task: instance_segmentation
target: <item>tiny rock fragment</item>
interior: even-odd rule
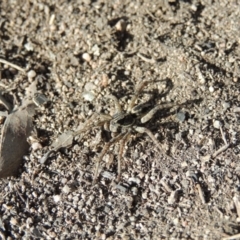
[[[66,194],[70,193],[71,189],[68,185],[65,185],[62,190],[62,192]]]
[[[86,53],[83,53],[82,55],[82,59],[86,61],[86,62],[90,62],[91,61],[91,57],[90,54]]]
[[[39,149],[42,149],[42,145],[38,142],[33,142],[31,145],[32,150],[35,151]]]
[[[105,171],[100,174],[105,178],[110,179],[112,180],[115,176],[114,174],[108,171]]]
[[[13,217],[12,217],[10,221],[11,224],[13,225],[17,225],[18,223],[17,219]]]
[[[34,47],[32,43],[30,42],[29,42],[24,45],[24,46],[27,51],[33,51],[34,49]]]
[[[125,20],[122,19],[118,21],[115,26],[117,31],[121,31],[122,32],[126,31],[126,27],[127,25],[125,21]]]
[[[142,198],[145,199],[149,198],[148,197],[148,192],[146,191],[145,190],[142,194]]]
[[[117,186],[116,184],[116,189],[118,189],[122,192],[125,193],[129,190],[124,186],[119,184]]]
[[[85,91],[87,92],[96,90],[97,86],[93,83],[91,82],[87,82],[84,87]]]
[[[240,111],[240,107],[238,106],[234,106],[233,109],[234,114],[235,113],[239,113]]]
[[[186,113],[182,111],[178,112],[176,116],[177,118],[180,122],[184,122],[184,121],[186,118]]]
[[[231,106],[229,102],[224,102],[226,101],[222,102],[222,107],[223,105],[224,110],[228,110],[226,109],[230,108],[230,106]]]
[[[172,204],[176,203],[179,197],[179,190],[175,190],[177,191],[172,191],[169,197],[168,198],[168,204]]]
[[[206,162],[210,161],[211,157],[211,155],[209,154],[205,156],[202,156],[200,157],[201,161],[205,163]]]
[[[173,223],[176,227],[179,223],[179,219],[178,218],[175,218],[173,219]]]
[[[209,90],[212,94],[214,92],[214,88],[215,87],[211,86],[210,85]]]
[[[219,129],[221,129],[219,128],[223,125],[222,124],[219,120],[215,120],[213,123],[214,128]]]
[[[133,182],[137,184],[140,184],[141,182],[141,180],[140,179],[136,177],[133,177],[128,179],[129,182]]]
[[[109,79],[107,74],[103,74],[102,76],[102,80],[101,80],[100,84],[102,87],[106,87],[109,83]]]
[[[57,202],[61,201],[61,196],[59,195],[54,195],[53,198],[54,202],[59,203]]]
[[[33,79],[36,75],[36,72],[34,70],[30,70],[27,74],[27,75],[29,79]]]
[[[203,75],[199,69],[198,67],[198,77],[200,84],[204,85],[206,82],[206,80]]]
[[[46,102],[47,104],[48,100],[44,95],[40,93],[36,93],[33,97],[33,101],[38,107],[43,106]]]
[[[100,49],[96,43],[92,48],[93,55],[98,56],[100,56]]]
[[[85,100],[91,102],[95,99],[95,97],[94,93],[90,92],[84,92],[82,95],[82,96],[84,99]]]

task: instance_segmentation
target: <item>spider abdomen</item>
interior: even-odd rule
[[[114,115],[113,118],[110,123],[110,131],[113,132],[122,132],[123,129],[126,129],[130,127],[135,123],[136,115],[134,114],[129,113],[127,114],[122,112]]]

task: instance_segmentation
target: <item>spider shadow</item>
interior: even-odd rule
[[[202,98],[198,98],[198,99],[187,100],[178,104],[168,106],[158,110],[152,117],[150,120],[145,123],[140,124],[140,126],[142,125],[148,128],[151,132],[156,133],[156,132],[161,133],[157,140],[163,141],[166,137],[164,137],[161,130],[159,131],[159,129],[163,129],[162,130],[167,129],[176,133],[179,131],[179,126],[180,122],[182,122],[178,117],[178,112],[179,114],[184,106],[185,110],[183,110],[185,118],[183,121],[187,121],[189,118],[193,118],[194,116],[189,113],[188,109],[191,108],[191,105],[199,104],[203,100]],[[171,81],[170,80],[170,85],[163,93],[159,94],[154,90],[151,97],[148,101],[138,105],[142,107],[142,111],[143,115],[147,114],[151,111],[158,100],[167,95],[172,88],[173,86]],[[169,133],[168,138],[169,142],[172,142],[174,140]],[[161,102],[161,104],[156,104],[159,105],[168,105],[168,103],[166,102]],[[168,119],[172,116],[175,116],[175,120],[171,118],[172,119]],[[167,121],[163,121],[160,119],[167,119]],[[187,142],[187,140],[184,141]],[[145,105],[145,110],[144,108]]]
[[[117,50],[117,51],[122,52],[124,51],[129,43],[133,41],[134,35],[130,34],[126,29],[124,29],[121,31],[114,30],[112,33],[113,38],[112,38],[114,43],[115,41],[115,46]],[[115,18],[111,20],[108,21],[108,25],[113,28],[120,20],[124,20],[126,25],[129,20],[127,17],[118,17],[120,18]]]
[[[138,104],[136,105],[140,108],[144,108],[144,106],[149,106],[151,109],[155,104],[156,106],[156,102],[160,100],[162,98],[166,97],[173,88],[173,83],[171,79],[167,78],[163,80],[158,80],[150,82],[150,84],[159,83],[165,83],[166,86],[163,92],[159,93],[159,91],[158,89],[144,90],[138,95],[140,96],[144,94],[146,95],[150,95],[149,99],[143,103]]]
[[[166,87],[162,93],[160,95],[158,89],[144,90],[143,89],[139,95],[139,97],[143,95],[143,94],[148,95],[150,95],[150,98],[146,101],[144,103],[136,104],[139,105],[139,106],[151,103],[154,104],[154,101],[158,100],[161,98],[166,97],[173,88],[173,83],[171,79],[167,78],[163,80],[161,80],[149,81],[149,85],[151,85],[155,83],[165,83]],[[114,88],[116,89],[112,91],[112,95],[116,96],[119,100],[120,99],[126,96],[126,90],[123,89],[119,90],[118,88]],[[124,75],[123,71],[119,72],[118,73],[118,79],[122,79],[120,80],[122,81],[126,80],[127,75]],[[126,88],[133,89],[129,95],[132,96],[133,96],[135,92],[134,88],[135,88],[134,84],[131,83],[131,86],[129,86]],[[148,86],[144,87],[147,88],[147,87]],[[120,74],[121,72],[121,76]]]

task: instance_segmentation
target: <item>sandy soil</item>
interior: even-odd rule
[[[0,5],[0,58],[8,62],[0,64],[0,88],[2,96],[16,106],[20,106],[26,88],[36,80],[38,91],[48,98],[48,103],[38,108],[34,118],[35,131],[32,135],[29,151],[23,158],[23,162],[16,177],[10,177],[0,180],[0,238],[5,239],[235,239],[240,232],[240,195],[239,190],[240,162],[239,128],[240,118],[240,12],[239,1],[225,0],[221,1],[199,0],[185,1],[175,0],[95,1],[87,0],[79,1],[1,0]],[[103,113],[112,116],[120,126],[120,131],[124,131],[128,118],[116,119],[114,105],[106,96],[112,94],[118,98],[125,113],[137,86],[143,81],[149,81],[136,100],[136,105],[148,102],[143,114],[130,115],[132,119],[151,131],[161,146],[162,152],[147,134],[137,134],[133,126],[127,128],[130,132],[128,141],[114,143],[104,155],[99,167],[97,181],[93,183],[96,161],[103,148],[113,139],[115,134],[103,127],[92,128],[75,137],[71,145],[53,152],[43,165],[39,162],[59,135],[68,131],[75,132],[85,125],[94,113],[97,119]],[[167,103],[175,106],[158,110],[147,123],[139,123],[139,118],[156,106],[162,106]],[[123,149],[121,179],[117,182],[118,168],[118,155]],[[23,71],[11,67],[8,63],[18,65]],[[12,146],[12,151],[16,150],[19,146]]]

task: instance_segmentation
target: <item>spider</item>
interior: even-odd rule
[[[166,157],[171,158],[163,150],[159,142],[150,130],[142,125],[150,120],[154,115],[157,111],[166,108],[170,108],[179,104],[170,103],[162,104],[157,105],[145,114],[142,114],[144,104],[138,105],[135,104],[138,97],[142,90],[150,81],[143,81],[136,85],[134,93],[130,101],[126,111],[123,111],[118,99],[112,95],[107,95],[106,97],[114,101],[115,105],[115,114],[112,116],[108,114],[94,113],[86,122],[81,129],[74,133],[74,135],[78,135],[94,128],[104,126],[104,128],[112,133],[112,138],[105,145],[98,156],[96,160],[96,165],[93,179],[95,183],[98,176],[98,171],[100,163],[104,156],[112,145],[119,142],[120,146],[118,154],[118,172],[117,181],[120,181],[121,173],[121,160],[125,146],[129,140],[131,135],[138,133],[143,134],[147,134],[157,147]]]

